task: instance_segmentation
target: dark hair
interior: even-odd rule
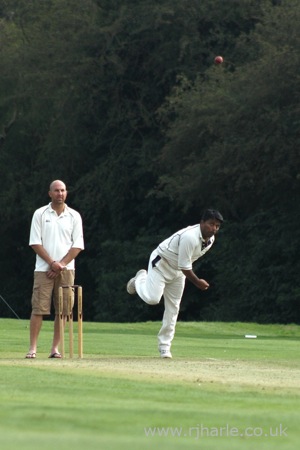
[[[206,209],[202,214],[201,219],[202,221],[206,221],[211,219],[215,219],[221,221],[219,222],[223,222],[223,217],[219,211],[212,209]]]

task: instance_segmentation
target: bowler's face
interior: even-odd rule
[[[200,222],[201,232],[204,239],[208,239],[210,238],[217,233],[220,228],[221,224],[221,223],[219,220],[215,219],[208,219],[210,220],[202,221]]]

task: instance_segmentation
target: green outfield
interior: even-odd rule
[[[0,319],[1,350],[0,355],[1,404],[0,415],[1,449],[23,450],[40,448],[44,450],[77,449],[141,450],[180,449],[270,449],[296,450],[300,437],[300,359],[299,354],[300,330],[298,325],[265,325],[234,323],[187,323],[179,322],[172,350],[173,360],[162,360],[158,357],[156,335],[161,324],[152,322],[133,324],[84,323],[84,359],[48,360],[52,332],[52,322],[45,321],[41,332],[37,360],[24,360],[28,349],[29,321]],[[256,335],[257,339],[247,339],[244,335]]]

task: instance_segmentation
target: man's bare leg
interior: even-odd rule
[[[56,314],[55,316],[54,325],[54,332],[52,345],[50,355],[59,355],[59,351],[58,349],[60,341],[60,334],[59,319],[59,315]],[[66,317],[64,315],[64,327],[66,322]]]
[[[31,315],[30,324],[30,345],[28,353],[25,357],[35,357],[37,352],[37,346],[38,338],[41,328],[43,320],[43,316],[41,315],[37,315],[33,314]]]

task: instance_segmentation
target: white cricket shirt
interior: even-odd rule
[[[201,248],[204,242],[201,231],[200,224],[189,226],[180,230],[165,240],[158,246],[157,251],[160,256],[168,261],[172,267],[178,270],[191,270],[193,262],[201,257],[210,249],[214,242],[215,238],[213,235],[210,239],[205,248]]]
[[[32,219],[30,232],[29,245],[42,245],[53,260],[60,261],[68,252],[72,248],[77,248],[84,249],[83,230],[81,217],[79,213],[66,205],[64,211],[58,216],[55,210],[53,210],[50,203],[38,209],[34,213]],[[35,271],[49,271],[49,265],[40,257],[36,254],[36,260]],[[66,267],[70,270],[75,268],[75,260],[72,260]]]

